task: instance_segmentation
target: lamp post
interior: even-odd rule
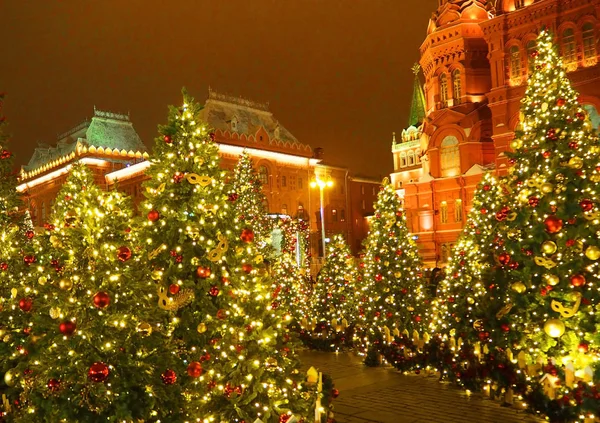
[[[318,187],[320,192],[320,206],[321,226],[322,238],[323,258],[326,254],[326,240],[325,242],[326,236],[325,230],[324,211],[324,189],[327,187],[333,187],[333,181],[329,178],[325,181],[321,179],[317,176],[314,180],[312,180],[310,184],[311,188],[315,188]]]

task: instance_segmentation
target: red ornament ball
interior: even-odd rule
[[[210,277],[211,273],[211,269],[208,267],[199,266],[196,271],[198,277],[202,279],[206,279],[206,278]]]
[[[93,298],[93,302],[95,307],[100,309],[105,308],[109,305],[111,300],[109,295],[106,292],[100,291],[95,294]]]
[[[375,280],[378,282],[380,282],[383,278],[384,277],[380,274],[376,274],[375,276]]]
[[[483,208],[480,210],[481,214],[486,214],[488,212],[487,209]]]
[[[580,274],[577,274],[570,277],[570,279],[571,285],[574,287],[581,287],[585,285],[586,281],[585,277],[584,276]]]
[[[551,156],[552,152],[551,154],[551,151],[544,151],[542,154],[543,157],[547,159]]]
[[[248,274],[253,270],[252,265],[248,263],[243,263],[241,267],[244,272]]]
[[[247,228],[246,228],[244,229],[243,229],[241,234],[240,237],[243,242],[249,243],[253,241],[254,239],[254,233],[251,229]]]
[[[578,147],[578,143],[575,141],[571,141],[570,143],[569,141],[568,147],[571,149],[577,149]]]
[[[228,201],[233,202],[234,202],[238,199],[239,195],[236,193],[232,193],[228,195]]]
[[[557,106],[561,107],[565,105],[566,101],[564,98],[558,98],[556,102]]]
[[[174,183],[179,183],[183,180],[185,176],[184,173],[180,172],[176,172],[173,176],[173,179]]]
[[[169,289],[169,293],[172,295],[176,295],[180,290],[180,285],[176,284],[170,284]]]
[[[60,388],[60,381],[56,379],[52,378],[47,383],[47,388],[52,392],[57,392]]]
[[[485,191],[489,191],[491,189],[490,185],[487,184],[483,186],[483,190]]]
[[[0,154],[0,159],[7,159],[11,157],[13,153],[7,150],[2,150],[2,152]]]
[[[66,321],[61,323],[60,322],[59,329],[60,331],[63,335],[68,336],[72,335],[75,332],[76,328],[76,323],[72,321]]]
[[[495,213],[495,217],[497,221],[502,221],[506,219],[507,217],[507,215],[501,211],[499,211]]]
[[[552,140],[556,140],[557,138],[556,134],[556,130],[554,128],[550,128],[547,132],[547,137]]]
[[[8,264],[6,262],[2,262],[1,264],[0,262],[0,270],[2,271],[6,271],[8,268]]]
[[[582,211],[587,212],[591,211],[594,207],[594,203],[591,200],[587,199],[582,199],[579,204],[582,210]]]
[[[339,390],[334,388],[335,389],[332,389],[331,395],[333,398],[337,398],[339,395]]]
[[[490,336],[489,332],[488,332],[483,331],[478,333],[478,336],[481,341],[486,341],[489,337]]]
[[[131,251],[128,247],[124,246],[118,247],[117,254],[118,261],[125,262],[131,258]]]
[[[26,264],[28,265],[32,264],[36,262],[36,259],[34,255],[25,255],[23,259]]]
[[[105,363],[101,362],[96,362],[89,367],[88,374],[88,378],[92,381],[97,383],[105,381],[108,377],[110,373],[109,367]]]
[[[212,286],[209,291],[209,295],[214,297],[218,296],[218,295],[220,291],[216,286]]]
[[[534,196],[532,196],[528,198],[528,202],[531,207],[537,207],[537,206],[539,203],[539,198]]]
[[[225,310],[223,309],[219,309],[216,314],[217,318],[222,320],[226,318],[227,316],[227,314]]]
[[[421,316],[415,316],[414,320],[417,322],[421,322],[422,318],[421,320]]]
[[[27,230],[25,234],[28,239],[32,239],[35,235],[35,232],[31,230]]]
[[[546,218],[544,222],[546,232],[553,234],[558,232],[562,229],[563,225],[563,221],[554,215],[551,215]]]
[[[163,139],[165,143],[170,144],[172,143],[172,139],[170,135],[164,135]]]
[[[200,362],[194,361],[189,364],[187,368],[187,372],[189,376],[193,378],[197,378],[201,376],[203,372],[203,369]]]
[[[152,210],[148,213],[147,217],[149,221],[154,222],[155,222],[160,219],[160,213],[156,210]]]
[[[511,260],[511,255],[506,252],[502,252],[498,257],[498,261],[503,265],[507,265]]]
[[[163,383],[166,385],[171,385],[175,384],[177,380],[177,376],[175,372],[175,371],[168,369],[160,375]]]
[[[27,297],[26,298],[22,298],[19,302],[19,307],[22,311],[27,312],[31,311],[33,302],[31,298]]]
[[[501,328],[503,332],[509,332],[510,330],[510,325],[505,323],[501,325]]]
[[[578,350],[583,353],[587,353],[589,349],[589,344],[586,342],[581,342],[578,346]]]

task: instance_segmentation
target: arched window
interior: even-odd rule
[[[421,154],[421,149],[419,148],[417,148],[415,152],[415,156],[416,162],[417,164],[421,162],[421,158],[420,160]]]
[[[447,203],[446,201],[442,201],[440,205],[440,215],[441,223],[447,223],[448,221],[448,208]]]
[[[576,49],[575,36],[574,32],[572,28],[567,28],[569,29],[564,30],[562,36],[563,58],[565,65],[571,65],[576,63]]]
[[[407,159],[406,154],[405,152],[401,152],[400,155],[400,167],[402,168],[407,166]]]
[[[288,211],[287,206],[287,204],[282,204],[281,209],[281,214],[287,215]]]
[[[463,218],[463,212],[462,201],[461,199],[457,199],[455,202],[455,221],[457,222],[461,222]]]
[[[509,51],[510,69],[510,77],[512,85],[518,85],[521,81],[521,62],[520,51],[518,46],[512,46]]]
[[[259,179],[262,185],[268,185],[268,168],[265,166],[263,165],[259,167],[259,171],[258,173]]]
[[[268,213],[269,211],[269,203],[267,199],[268,198],[263,197],[263,199],[262,204],[265,211],[266,212]]]
[[[594,28],[593,24],[588,22],[583,25],[582,30],[583,50],[585,65],[590,66],[596,64],[597,58]]]
[[[455,136],[446,136],[442,142],[440,147],[440,161],[442,178],[443,177],[460,175],[460,156],[458,140]]]
[[[408,166],[414,166],[415,164],[415,160],[414,151],[410,150],[407,155],[408,159]]]
[[[444,73],[439,76],[440,101],[443,108],[447,106],[448,94],[448,86],[447,75]]]
[[[453,95],[453,104],[456,105],[461,103],[462,90],[461,85],[461,73],[459,69],[455,69],[452,73]]]

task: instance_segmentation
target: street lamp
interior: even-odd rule
[[[318,187],[320,192],[320,206],[321,226],[322,236],[323,258],[326,254],[326,244],[325,246],[326,240],[325,228],[324,213],[324,188],[333,186],[333,181],[329,178],[327,178],[327,181],[321,180],[318,176],[310,182],[311,189]]]

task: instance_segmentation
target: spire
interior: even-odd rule
[[[424,120],[426,114],[425,109],[425,97],[423,89],[421,83],[419,79],[420,65],[417,63],[415,63],[412,68],[414,75],[414,83],[412,99],[410,112],[408,126],[419,126]]]

